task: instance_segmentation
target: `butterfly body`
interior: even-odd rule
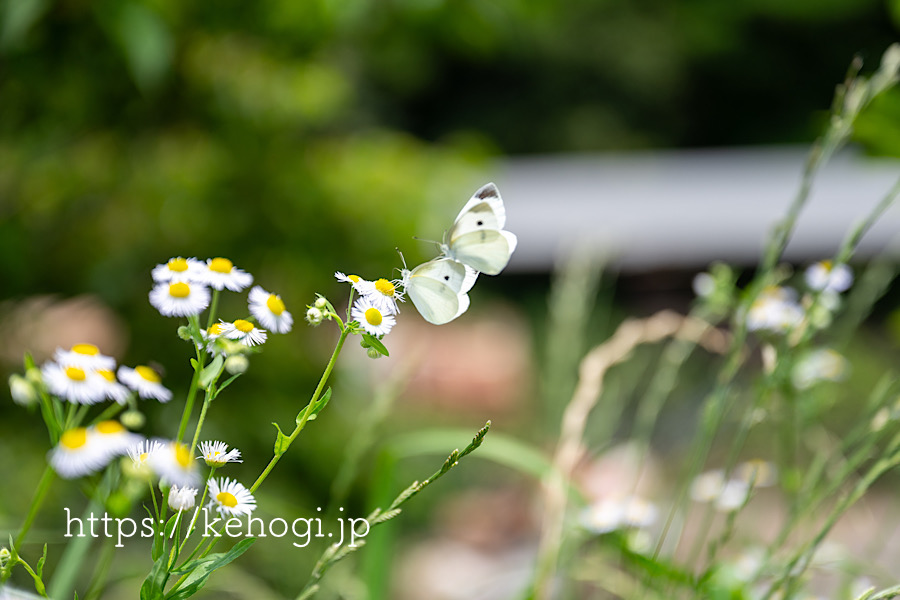
[[[495,276],[502,271],[516,247],[517,237],[504,229],[506,218],[505,208],[495,184],[489,183],[476,191],[459,213],[441,245],[442,255],[410,270],[402,270],[403,287],[424,319],[434,324],[442,324],[451,321],[467,310],[469,303],[468,293],[480,272]]]

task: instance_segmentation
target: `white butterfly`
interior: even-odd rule
[[[468,292],[474,284],[479,272],[495,275],[504,269],[517,245],[516,235],[503,229],[506,219],[505,209],[498,190],[492,182],[476,191],[459,213],[441,245],[442,256],[422,264],[409,271],[404,268],[402,275],[404,289],[422,316],[431,323],[440,325],[451,321],[466,311],[469,305]]]

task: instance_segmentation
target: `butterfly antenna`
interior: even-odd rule
[[[433,244],[439,248],[441,247],[442,243],[433,240],[422,238],[413,235],[413,239],[417,241],[421,241]]]
[[[400,256],[401,260],[403,264],[403,268],[406,270],[407,269],[407,265],[405,261],[405,258],[399,248],[395,247],[395,249],[398,253]]]

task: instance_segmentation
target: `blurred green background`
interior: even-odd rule
[[[896,37],[900,3],[875,0],[753,0],[627,1],[335,0],[194,3],[171,0],[3,0],[0,4],[0,298],[6,343],[0,366],[5,375],[19,370],[24,349],[42,356],[73,336],[93,337],[125,364],[155,361],[167,370],[166,384],[181,393],[189,384],[188,347],[174,337],[176,321],[163,318],[147,304],[151,268],[173,256],[229,257],[268,290],[281,294],[298,322],[291,335],[273,337],[245,375],[215,404],[206,432],[241,448],[247,461],[233,472],[248,484],[270,457],[274,421],[288,424],[309,394],[331,350],[334,331],[307,329],[300,319],[318,291],[336,300],[346,291],[331,278],[336,269],[372,277],[396,275],[398,246],[411,264],[430,256],[430,248],[411,237],[437,238],[472,190],[490,178],[493,161],[517,154],[808,142],[817,134],[835,87],[856,53],[873,64]],[[271,515],[290,510],[303,517],[328,504],[332,480],[359,419],[377,391],[360,360],[348,359],[338,373],[334,401],[284,460],[259,498]],[[392,462],[380,444],[400,432],[451,423],[475,431],[493,411],[444,407],[396,412],[378,427],[360,465],[366,472],[348,492],[347,506],[360,515],[378,498],[430,473],[441,459]],[[0,403],[0,456],[0,487],[0,530],[17,530],[48,446],[37,416],[7,402]],[[525,360],[539,358],[545,324],[547,273],[511,273],[479,285],[477,302],[497,308],[523,332]],[[235,568],[228,585],[287,595],[298,590],[318,553],[259,543]],[[499,427],[544,445],[556,429],[533,386],[522,384],[499,410]],[[860,123],[858,139],[873,153],[900,154],[900,95],[893,93],[875,105]],[[63,483],[31,539],[57,539],[58,508],[78,497],[78,484]],[[164,407],[148,407],[147,435],[172,435],[181,408],[178,401]],[[416,535],[441,492],[431,489],[397,527]],[[117,561],[115,578],[139,577],[150,566],[141,547]],[[518,477],[499,469],[454,472],[458,483]],[[375,470],[400,472],[386,491],[369,487]],[[377,564],[367,567],[372,598],[380,595]],[[243,316],[240,298],[226,301],[223,315]],[[602,339],[610,323],[598,323],[587,337]]]

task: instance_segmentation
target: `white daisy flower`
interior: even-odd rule
[[[756,488],[763,487],[769,487],[773,485],[777,482],[777,477],[778,469],[773,463],[758,459],[752,459],[737,465],[734,472],[734,477]]]
[[[103,369],[99,369],[93,372],[91,376],[96,379],[96,385],[101,388],[105,397],[114,401],[121,405],[124,405],[131,392],[127,387],[116,380],[115,373],[111,370]]]
[[[726,512],[730,512],[739,508],[746,502],[751,490],[749,481],[743,478],[754,474],[753,466],[739,467],[740,477],[725,480],[724,470],[718,469],[699,474],[693,481],[690,492],[693,500],[703,503],[712,503],[716,509]]]
[[[397,321],[393,315],[379,309],[368,299],[364,297],[359,299],[354,303],[351,313],[351,318],[359,322],[366,332],[372,335],[381,337],[388,334]]]
[[[805,314],[801,306],[797,303],[795,291],[790,288],[770,287],[763,291],[753,302],[748,312],[746,320],[748,330],[752,331],[759,330],[766,330],[778,333],[782,333],[800,324],[803,320]]]
[[[98,423],[89,429],[89,434],[96,438],[96,442],[110,458],[127,454],[129,450],[132,446],[138,445],[145,439],[137,434],[130,432],[116,420],[108,420]]]
[[[166,264],[160,264],[153,268],[151,273],[153,281],[160,282],[167,282],[173,280],[189,280],[197,278],[198,274],[206,268],[205,264],[195,258],[187,258],[178,257],[170,259]]]
[[[847,290],[853,284],[853,276],[851,268],[844,264],[835,265],[831,260],[825,260],[816,263],[807,268],[805,275],[806,282],[810,289],[821,291],[842,292]]]
[[[291,330],[293,321],[292,315],[285,308],[284,303],[279,295],[269,293],[260,286],[256,286],[250,290],[248,298],[250,312],[264,328],[279,333],[286,333]]]
[[[50,393],[62,399],[79,404],[94,404],[101,401],[105,398],[105,392],[92,375],[92,371],[83,367],[71,366],[65,366],[51,362],[43,365],[41,369],[43,379]]]
[[[222,290],[226,288],[232,291],[239,292],[252,284],[253,276],[240,269],[236,268],[230,260],[225,258],[208,259],[205,268],[200,271],[198,276],[204,283],[217,290]]]
[[[25,591],[20,590],[7,585],[2,585],[0,588],[0,600],[44,600],[44,597]]]
[[[198,315],[209,306],[211,296],[208,288],[201,283],[181,280],[172,280],[159,283],[149,292],[149,300],[152,306],[158,310],[163,316],[172,317],[182,317]]]
[[[118,368],[118,378],[126,385],[137,392],[141,398],[153,398],[158,400],[163,403],[168,402],[172,397],[172,392],[163,386],[159,374],[153,369],[147,366],[142,365],[132,368],[123,365]]]
[[[202,455],[197,457],[199,459],[204,459],[207,465],[211,467],[220,467],[230,462],[244,462],[240,460],[241,454],[239,450],[235,448],[229,451],[227,446],[224,442],[218,441],[205,441],[200,444],[199,449]]]
[[[88,369],[111,369],[115,368],[115,359],[109,356],[104,355],[100,352],[98,347],[92,344],[83,343],[74,345],[69,351],[59,347],[54,354],[54,360],[60,364]]]
[[[49,462],[60,476],[67,479],[75,478],[95,472],[103,468],[109,463],[111,456],[97,439],[87,428],[79,427],[64,432],[60,438],[58,445],[48,454]]]
[[[173,441],[167,441],[162,444],[160,448],[152,453],[147,459],[147,463],[164,482],[181,487],[196,487],[200,481],[200,475],[195,463],[192,459],[191,449],[185,444]]]
[[[690,491],[690,496],[694,501],[704,503],[714,501],[720,495],[725,483],[724,471],[720,469],[716,469],[702,473],[693,480]]]
[[[168,504],[171,509],[175,511],[180,511],[189,510],[195,506],[195,498],[199,489],[188,487],[180,487],[174,484],[170,490],[168,497]]]
[[[849,368],[848,361],[839,353],[831,349],[823,348],[808,353],[797,361],[791,373],[792,382],[798,390],[805,390],[822,381],[840,381],[846,378]]]
[[[358,294],[364,294],[366,289],[374,283],[364,279],[357,275],[352,274],[350,275],[346,275],[338,270],[335,274],[335,278],[340,282],[350,283]]]
[[[610,498],[593,504],[585,508],[581,515],[580,522],[585,529],[597,534],[607,533],[619,529],[628,527],[637,528],[649,527],[658,519],[658,510],[655,505],[642,498],[634,496],[629,496],[624,498]]]
[[[229,339],[236,340],[247,346],[252,346],[264,343],[267,339],[267,335],[265,330],[257,328],[250,321],[239,319],[231,323],[221,321],[222,335]]]
[[[235,480],[227,478],[211,479],[208,484],[209,488],[210,500],[208,507],[216,510],[224,517],[237,517],[251,514],[256,507],[256,501],[252,494],[241,484]]]
[[[403,301],[402,295],[394,282],[382,278],[372,282],[367,282],[361,281],[358,291],[377,308],[382,312],[388,314],[396,314],[399,312],[397,304],[398,301]]]
[[[131,446],[127,449],[127,454],[131,460],[135,469],[140,470],[149,466],[150,458],[164,446],[159,440],[144,440],[139,443]]]
[[[205,343],[203,347],[208,352],[214,355],[225,354],[224,350],[221,347],[216,341],[222,334],[222,323],[214,323],[207,329],[201,329],[200,331],[201,337]],[[198,343],[198,348],[202,348],[201,347]]]
[[[738,479],[729,479],[723,487],[719,496],[714,501],[715,508],[723,512],[730,512],[741,508],[747,501],[751,491],[751,487],[745,482]]]

